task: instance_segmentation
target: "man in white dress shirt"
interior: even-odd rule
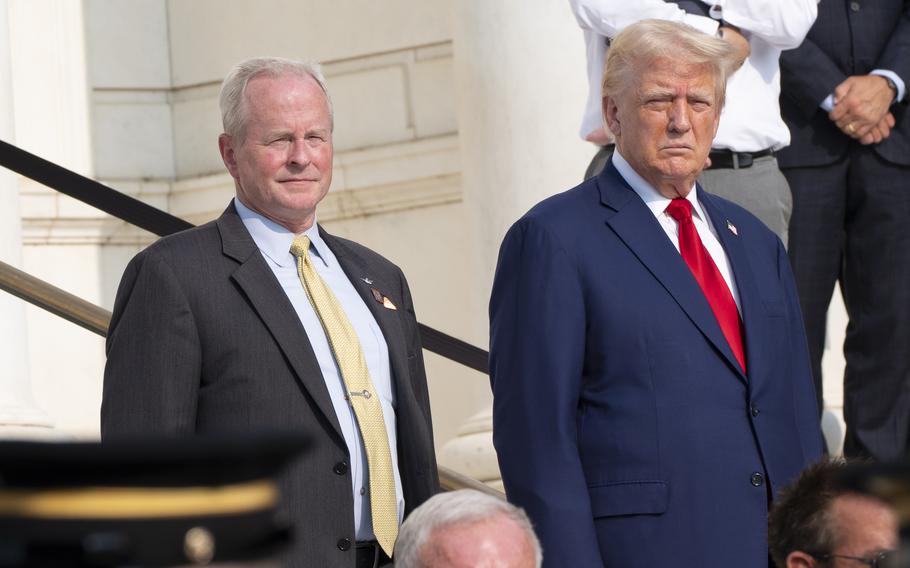
[[[781,117],[779,103],[780,85],[779,58],[781,51],[798,47],[816,19],[817,0],[638,0],[631,2],[620,0],[570,0],[574,14],[585,35],[590,90],[580,132],[581,137],[602,147],[589,168],[588,177],[600,171],[609,154],[610,133],[603,126],[600,89],[605,53],[611,38],[634,22],[648,18],[664,19],[688,24],[708,34],[719,36],[731,43],[743,62],[727,83],[727,100],[710,156],[711,165],[700,175],[699,182],[708,191],[724,197],[742,206],[758,217],[787,244],[789,218],[792,210],[792,197],[786,180],[779,169],[773,153],[790,143],[789,131]]]

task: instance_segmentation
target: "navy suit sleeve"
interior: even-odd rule
[[[778,240],[778,270],[787,304],[787,315],[790,326],[790,339],[792,344],[791,371],[790,375],[795,382],[794,389],[794,412],[803,453],[808,462],[814,462],[822,457],[824,450],[824,442],[819,426],[817,400],[813,381],[807,342],[794,278],[787,253],[782,243]]]
[[[528,512],[542,544],[545,566],[602,567],[587,488],[578,450],[576,419],[584,369],[585,339],[585,301],[577,269],[566,247],[533,217],[526,217],[511,228],[502,244],[490,304],[491,331],[490,372],[494,396],[494,441],[508,498]]]
[[[170,266],[153,252],[148,250],[136,257],[128,266],[120,284],[107,340],[107,362],[105,366],[101,412],[101,433],[103,439],[126,435],[158,433],[172,435],[193,433],[195,428],[196,404],[200,380],[202,359],[196,324],[189,304]]]

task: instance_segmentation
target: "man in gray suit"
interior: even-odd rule
[[[387,565],[401,519],[438,490],[427,387],[417,323],[407,283],[400,269],[368,248],[328,234],[317,224],[316,207],[329,190],[333,162],[332,107],[319,70],[308,64],[274,58],[244,60],[224,80],[220,100],[224,130],[218,144],[226,167],[235,180],[236,197],[217,221],[159,240],[136,256],[126,268],[116,300],[108,338],[101,421],[102,439],[151,434],[181,436],[210,433],[286,430],[308,433],[311,450],[283,479],[284,511],[295,525],[296,543],[287,563],[292,566],[349,567]]]

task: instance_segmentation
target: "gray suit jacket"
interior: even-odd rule
[[[345,550],[345,540],[354,541],[353,502],[348,450],[309,340],[287,297],[231,204],[217,221],[161,239],[137,255],[126,268],[118,291],[109,332],[101,414],[102,439],[146,434],[181,435],[260,431],[296,431],[311,435],[310,451],[293,465],[282,480],[283,510],[295,526],[296,543],[287,563],[294,566],[347,567],[354,566],[354,547]],[[320,228],[321,234],[373,314],[387,341],[395,391],[399,465],[407,514],[438,490],[427,386],[417,324],[407,283],[399,267],[359,244],[330,235]],[[392,300],[398,310],[386,309],[371,296],[371,286]]]

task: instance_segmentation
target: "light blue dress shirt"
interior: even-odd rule
[[[315,311],[298,276],[296,258],[288,251],[296,234],[246,207],[235,197],[234,203],[241,219],[289,299],[303,325],[316,357],[349,451],[354,503],[355,538],[359,541],[374,540],[368,491],[369,485],[366,454],[353,410],[345,397],[346,389],[319,316]],[[311,241],[310,257],[318,273],[339,301],[360,341],[372,382],[379,395],[390,445],[397,500],[399,524],[403,518],[404,503],[398,464],[394,390],[392,386],[388,348],[380,328],[329,248],[319,234],[315,220],[313,224],[305,233]]]

